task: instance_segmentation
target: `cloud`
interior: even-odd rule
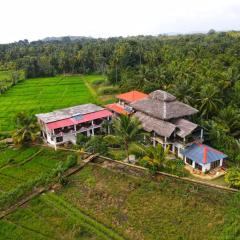
[[[77,35],[98,37],[121,36],[144,34],[156,34],[173,32],[182,33],[197,31],[207,31],[211,28],[219,30],[239,29],[240,15],[240,2],[236,0],[166,0],[87,0],[20,0],[2,0],[1,4],[0,27],[1,31],[0,38],[0,42],[5,42],[14,41],[27,38],[27,39],[34,40],[49,36]]]

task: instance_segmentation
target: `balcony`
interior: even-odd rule
[[[69,129],[64,129],[60,131],[54,131],[54,134],[51,136],[55,137],[68,136],[75,135],[79,133],[89,131],[93,129],[100,128],[102,126],[103,122],[98,124],[93,124],[92,126],[92,124],[80,126],[77,126],[76,130],[75,132],[74,127],[74,125],[72,129],[72,125]]]

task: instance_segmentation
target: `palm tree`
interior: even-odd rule
[[[171,166],[172,169],[173,167],[170,163],[171,160],[168,159],[167,156],[169,152],[169,148],[165,149],[161,146],[163,145],[158,144],[156,147],[152,146],[142,146],[144,145],[139,146],[139,151],[142,156],[143,156],[141,161],[140,162],[143,166],[147,167],[153,172],[155,172],[161,169],[161,168],[165,168]]]
[[[113,122],[113,127],[114,135],[109,135],[105,137],[106,140],[112,143],[120,144],[124,147],[128,161],[129,159],[129,145],[139,139],[143,138],[144,134],[143,135],[141,124],[137,118],[124,115],[119,116],[121,117],[115,119]]]
[[[216,122],[217,121],[228,128],[229,129],[229,133],[234,137],[240,137],[240,112],[239,110],[232,107],[233,106],[228,106],[220,111],[218,117],[216,118]]]
[[[203,86],[200,92],[199,93],[199,97],[197,100],[198,104],[200,105],[199,109],[202,116],[206,117],[208,119],[210,115],[212,115],[217,112],[217,111],[222,103],[222,102],[219,98],[219,89],[213,85],[212,84],[208,84],[204,86]]]
[[[20,112],[15,116],[14,120],[16,128],[12,136],[13,140],[16,145],[20,145],[20,146],[36,140],[39,130],[39,128],[35,119],[33,116],[29,116],[22,112]]]

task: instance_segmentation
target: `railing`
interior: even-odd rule
[[[57,134],[54,134],[51,136],[56,137],[65,136],[69,135],[73,135],[79,133],[88,131],[93,129],[100,128],[102,125],[102,123],[97,125],[96,124],[92,125],[91,126],[87,128],[83,127],[78,130],[74,131],[76,130],[71,130],[67,132],[61,132]]]

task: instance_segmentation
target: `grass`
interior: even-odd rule
[[[96,221],[80,211],[80,210],[74,207],[67,201],[54,194],[50,194],[45,195],[45,200],[47,197],[47,201],[54,207],[61,210],[63,212],[70,218],[75,219],[80,225],[84,225],[85,227],[91,231],[95,232],[102,239],[122,240],[124,239],[112,230],[106,227],[100,223]]]
[[[40,78],[30,79],[23,81],[0,96],[0,131],[11,131],[14,127],[12,120],[13,116],[17,113],[22,111],[33,114],[52,111],[58,109],[72,106],[87,103],[99,103],[99,102],[96,96],[85,83],[85,81],[93,81],[97,79],[104,79],[104,77],[97,75],[91,75],[86,77],[82,76],[60,76],[48,78]]]
[[[100,77],[96,75],[95,77],[90,76],[86,76],[85,78],[85,82],[89,89],[92,93],[94,95],[98,97],[99,101],[100,101],[105,104],[111,103],[116,101],[115,95],[116,95],[115,93],[109,94],[101,94],[100,92],[101,88],[108,87],[107,81],[106,78],[98,78]],[[114,86],[109,86],[112,87]]]
[[[125,174],[112,172],[112,171],[95,166],[90,166],[83,169],[79,174],[72,177],[72,184],[61,190],[60,196],[66,200],[71,202],[72,205],[118,232],[127,239],[210,239],[216,239],[225,227],[224,223],[227,219],[228,206],[233,198],[233,194],[205,187],[197,187],[191,184],[175,181],[171,179],[163,178],[158,182],[154,182],[149,179],[143,179],[130,176]]]
[[[162,177],[154,181],[148,177],[138,177],[114,170],[103,168],[94,164],[85,167],[78,173],[69,178],[69,184],[56,193],[49,192],[33,200],[24,208],[20,208],[0,222],[0,236],[4,239],[81,239],[102,239],[146,239],[151,240],[162,239],[237,239],[239,232],[239,201],[233,201],[235,194],[206,187],[189,184]],[[62,154],[53,160],[51,153],[44,151],[42,158],[43,170],[49,170],[56,160],[65,159]],[[34,165],[27,166],[34,172]],[[231,233],[232,238],[226,238]],[[36,166],[40,163],[36,160]],[[17,173],[14,177],[20,177]]]
[[[42,195],[36,199],[32,200],[27,208],[21,208],[3,220],[0,221],[0,239],[23,240],[30,240],[34,239],[38,240],[53,239],[59,240],[64,239],[68,240],[72,239],[85,240],[101,240],[102,238],[97,236],[95,232],[89,229],[84,223],[79,221],[77,218],[69,217],[69,212],[66,216],[66,210],[62,210],[59,206],[50,200],[48,196]]]
[[[43,174],[47,174],[54,169],[59,161],[65,161],[67,158],[68,152],[59,151],[55,152],[54,150],[50,149],[42,149],[42,150],[37,147],[21,149],[6,149],[0,152],[0,195],[6,192],[11,191],[16,188],[22,184],[32,180],[38,177]],[[31,156],[35,156],[30,161],[26,162],[24,161]],[[11,159],[13,161],[8,161]]]

